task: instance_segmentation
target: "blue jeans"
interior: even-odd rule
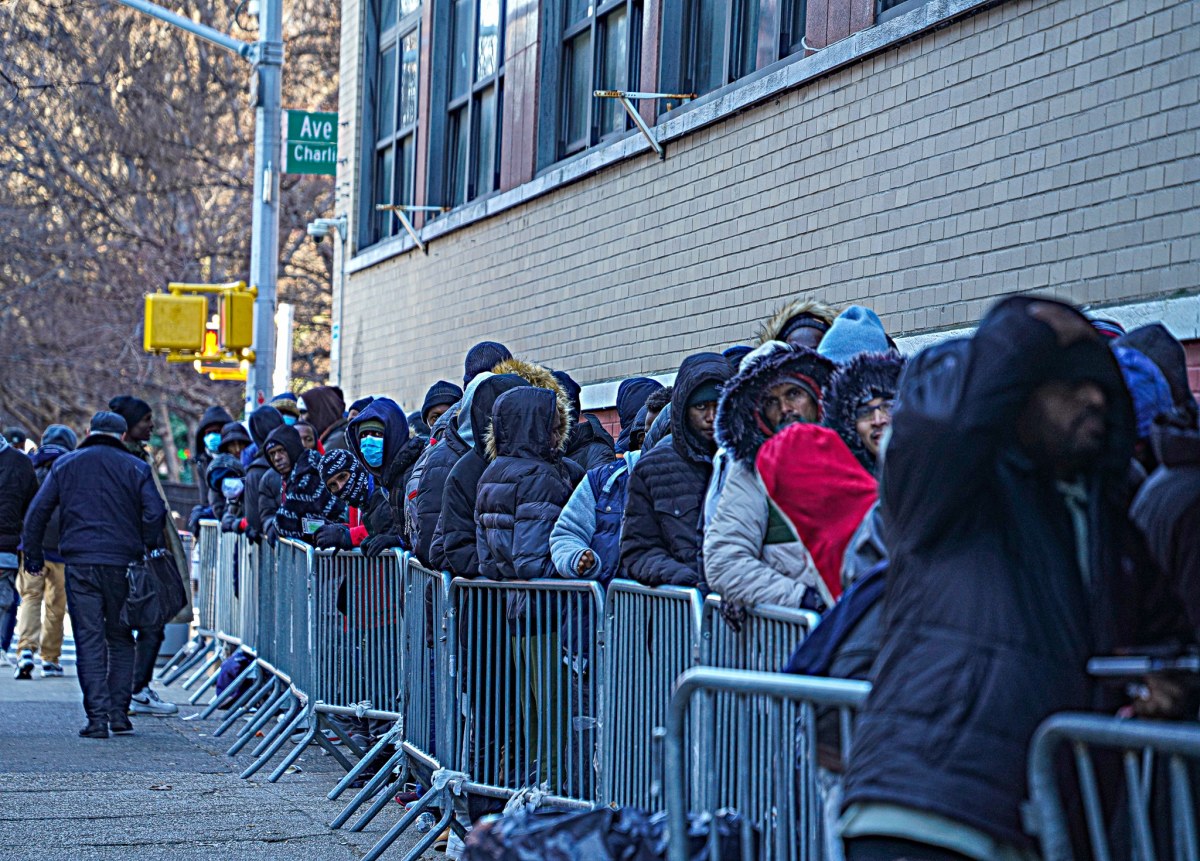
[[[120,622],[120,614],[126,600],[128,589],[125,566],[75,565],[67,563],[66,568],[66,586],[68,605],[76,647],[76,665],[86,713],[90,722],[108,722],[112,716],[126,714],[131,700],[134,668],[134,639],[131,629]]]
[[[16,588],[17,569],[0,568],[0,654],[7,651],[11,643],[15,630],[17,607],[19,603],[19,595]]]

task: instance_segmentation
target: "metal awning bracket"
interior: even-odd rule
[[[421,238],[408,216],[409,212],[447,212],[451,208],[440,206],[393,204],[379,204],[374,208],[378,211],[384,211],[393,213],[401,223],[418,248],[424,253],[428,254],[427,245]]]
[[[632,102],[646,100],[658,100],[662,99],[684,101],[695,99],[697,94],[674,94],[664,93],[630,92],[614,90],[595,90],[593,94],[595,98],[609,98],[618,100],[629,116],[661,159],[665,159],[665,151],[662,143],[658,141],[653,129],[647,124]]]

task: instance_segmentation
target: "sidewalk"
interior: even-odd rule
[[[0,857],[9,861],[41,861],[66,857],[78,861],[191,861],[275,859],[318,861],[360,858],[403,813],[398,804],[382,813],[363,834],[330,830],[326,825],[342,808],[325,797],[342,773],[336,762],[313,747],[300,758],[301,773],[285,775],[278,784],[268,784],[265,771],[245,782],[237,774],[251,761],[245,751],[233,760],[223,753],[234,742],[231,734],[213,740],[211,733],[219,724],[216,717],[205,722],[181,720],[201,709],[186,705],[186,693],[178,686],[157,689],[163,697],[180,703],[180,715],[170,718],[134,717],[135,734],[106,740],[84,740],[76,735],[85,722],[73,665],[65,678],[16,681],[8,667],[0,667]],[[420,834],[396,842],[386,857],[400,859]],[[430,852],[425,857],[439,860],[447,856]]]

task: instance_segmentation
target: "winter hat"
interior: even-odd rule
[[[428,411],[438,406],[451,406],[461,400],[463,396],[463,390],[449,381],[439,380],[428,390],[419,414],[423,422]]]
[[[53,446],[69,452],[75,449],[79,443],[76,433],[69,427],[59,424],[50,424],[42,435],[41,444],[42,448]]]
[[[714,381],[709,381],[697,387],[692,393],[688,399],[686,406],[690,408],[704,403],[717,402],[720,396],[720,385]]]
[[[226,448],[229,444],[240,442],[248,447],[252,442],[251,437],[245,428],[238,422],[230,422],[223,426],[221,432],[221,438],[218,447],[218,453],[227,453]]]
[[[297,398],[294,394],[287,393],[274,396],[269,403],[283,415],[290,416],[298,420],[300,417],[300,411]]]
[[[492,371],[495,366],[512,357],[511,351],[503,345],[493,341],[483,341],[470,348],[464,361],[464,386],[468,385],[478,374],[488,371]]]
[[[22,448],[29,437],[22,428],[13,426],[14,427],[8,427],[3,430],[3,436],[5,440],[15,447]]]
[[[878,398],[893,400],[897,397],[900,377],[907,361],[897,352],[891,351],[886,353],[862,353],[840,367],[833,379],[827,400],[825,424],[835,430],[864,468],[874,474],[878,466],[876,457],[870,454],[857,431],[857,412],[862,405]]]
[[[623,452],[628,450],[629,434],[638,411],[644,406],[650,396],[664,388],[660,383],[647,377],[632,377],[621,382],[616,396],[616,405],[621,426],[621,430],[616,445],[616,451]]]
[[[430,437],[432,433],[432,429],[423,419],[420,411],[413,411],[406,416],[410,432],[410,435],[420,437]]]
[[[219,491],[222,481],[227,478],[239,478],[244,477],[245,471],[239,459],[227,454],[220,454],[215,457],[206,470],[205,476],[208,486],[214,491]]]
[[[726,348],[721,354],[729,361],[734,371],[739,370],[742,361],[752,350],[751,346],[743,345],[737,345]]]
[[[1149,440],[1157,417],[1175,411],[1169,385],[1159,368],[1140,352],[1128,347],[1114,346],[1113,350],[1127,387],[1132,397],[1136,421],[1136,432],[1139,440]]]
[[[111,399],[108,406],[111,411],[123,417],[129,427],[136,425],[152,412],[148,403],[138,398],[127,395],[120,395]]]
[[[347,412],[361,413],[364,410],[376,399],[372,396],[367,396],[357,400],[351,404]]]
[[[348,472],[350,477],[337,496],[352,506],[361,509],[368,503],[371,490],[371,480],[368,472],[349,450],[336,449],[323,456],[319,464],[319,472],[323,482],[327,483],[330,478],[341,472]]]
[[[879,318],[875,312],[862,306],[855,305],[848,308],[838,316],[822,340],[818,349],[819,354],[839,364],[846,363],[856,355],[866,352],[881,353],[890,350],[886,333]]]
[[[96,434],[119,438],[128,431],[128,425],[125,419],[119,414],[108,411],[99,411],[92,417],[89,427],[89,435]]]

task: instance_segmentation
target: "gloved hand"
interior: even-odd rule
[[[314,535],[314,543],[317,548],[331,548],[348,551],[354,549],[349,527],[341,524],[328,523],[320,527]]]
[[[362,553],[367,556],[377,556],[381,555],[389,549],[401,546],[402,542],[399,536],[387,534],[382,534],[369,537],[359,546]]]
[[[274,546],[278,540],[279,536],[278,529],[274,521],[271,521],[266,528],[264,532],[264,537],[271,546]]]
[[[195,536],[199,536],[200,520],[212,518],[212,510],[210,506],[195,505],[191,511],[188,523],[188,531]]]

